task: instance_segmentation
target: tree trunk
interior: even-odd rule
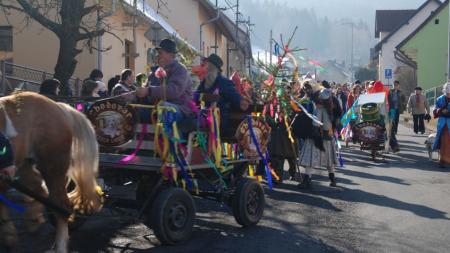
[[[77,95],[73,93],[74,91],[69,82],[70,79],[74,73],[78,61],[74,58],[82,51],[76,49],[77,41],[74,37],[69,35],[69,37],[67,33],[59,38],[60,46],[58,58],[55,70],[54,78],[58,79],[61,83],[61,95]]]

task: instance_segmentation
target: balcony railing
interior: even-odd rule
[[[8,95],[16,90],[21,90],[38,92],[40,85],[44,80],[53,78],[53,74],[42,70],[36,69],[6,61],[0,61],[0,92],[1,96]],[[71,78],[69,81],[70,88],[72,89],[74,96],[79,96],[81,93],[81,80],[77,78]]]

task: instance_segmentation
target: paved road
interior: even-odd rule
[[[314,189],[310,191],[299,191],[296,187],[297,183],[288,181],[283,185],[271,191],[266,189],[267,207],[263,221],[256,228],[242,229],[236,224],[226,208],[205,200],[196,200],[198,212],[195,230],[191,240],[183,246],[169,247],[160,247],[151,230],[127,218],[93,218],[76,233],[72,235],[71,250],[75,252],[193,252],[271,252],[448,252],[450,247],[450,201],[450,170],[438,169],[436,165],[427,160],[423,143],[426,137],[414,135],[401,126],[399,137],[401,152],[397,155],[387,155],[385,162],[370,162],[368,153],[360,152],[355,145],[343,151],[346,161],[345,168],[339,169],[337,175],[340,188],[334,189],[328,187],[326,171],[317,170],[318,175],[314,177]],[[21,235],[25,242],[22,252],[41,252],[51,246],[53,230],[47,225],[39,235]]]

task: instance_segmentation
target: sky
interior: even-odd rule
[[[378,9],[416,9],[427,0],[273,0],[273,1],[290,5],[301,8],[313,8],[318,16],[327,16],[331,18],[352,18],[356,20],[362,19],[369,24],[374,24],[375,12]],[[261,1],[265,0],[258,0]]]

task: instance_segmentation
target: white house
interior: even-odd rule
[[[376,27],[376,31],[379,31],[378,37],[380,38],[380,42],[375,47],[375,52],[378,53],[378,63],[379,79],[386,85],[391,85],[395,79],[396,70],[400,67],[406,65],[395,55],[396,46],[406,38],[422,24],[441,4],[441,2],[437,0],[428,0],[415,11],[413,12],[410,10],[397,11],[397,15],[402,12],[403,16],[399,19],[399,15],[394,16],[396,11],[377,11],[377,25],[384,22],[385,24],[390,19],[400,23],[388,34],[384,31]],[[387,79],[385,76],[385,70],[390,69],[392,73],[392,79]],[[391,22],[391,27],[394,27]]]

